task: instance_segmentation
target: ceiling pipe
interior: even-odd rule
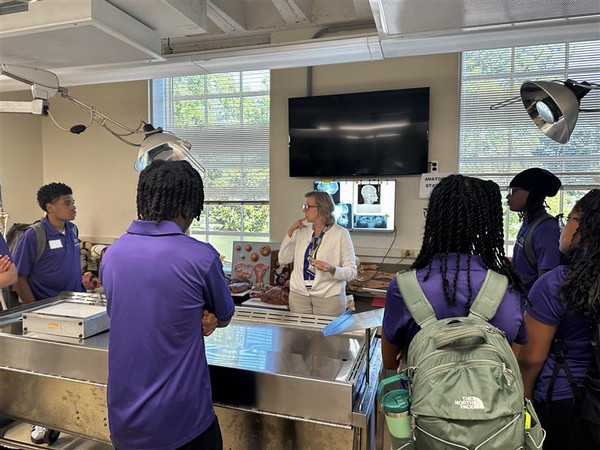
[[[327,34],[329,34],[346,31],[351,31],[361,29],[371,29],[376,28],[375,23],[371,20],[367,21],[364,21],[332,26],[322,29],[313,35],[311,39],[317,39]],[[313,84],[313,66],[307,66],[307,96],[312,96]]]

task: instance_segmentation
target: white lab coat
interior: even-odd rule
[[[331,297],[341,294],[345,297],[346,282],[355,278],[357,274],[354,249],[349,233],[346,229],[337,225],[334,225],[326,231],[317,252],[316,259],[324,261],[335,266],[335,274],[316,270],[315,278],[309,296],[324,297]],[[298,294],[308,296],[309,292],[305,285],[303,274],[304,256],[313,234],[313,226],[309,225],[304,228],[296,229],[290,238],[287,233],[281,245],[278,258],[280,264],[294,263],[294,267],[290,281],[290,290]]]

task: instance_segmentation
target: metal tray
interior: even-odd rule
[[[106,311],[106,306],[102,304],[87,303],[65,300],[54,304],[40,308],[28,313],[23,313],[23,334],[38,333],[75,338],[84,339],[103,332],[109,329],[110,321]]]

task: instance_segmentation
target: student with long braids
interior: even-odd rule
[[[592,355],[590,323],[600,318],[600,189],[594,189],[580,199],[567,217],[567,223],[560,236],[560,250],[566,255],[564,263],[542,276],[534,285],[530,292],[531,305],[526,309],[525,320],[529,337],[529,343],[521,348],[519,359],[526,397],[532,398],[544,429],[548,432],[544,449],[591,449],[600,447],[589,443],[575,442],[583,438],[591,438],[590,433],[578,432],[578,398]]]
[[[138,220],[133,221],[125,234],[109,247],[102,260],[101,274],[106,294],[111,325],[109,345],[107,399],[109,426],[113,443],[116,449],[190,450],[195,449],[222,449],[222,437],[212,404],[211,385],[205,351],[203,335],[209,335],[218,326],[226,326],[234,312],[234,306],[218,254],[214,248],[185,234],[194,219],[199,217],[203,209],[204,192],[202,178],[187,161],[155,161],[142,172],[139,179],[137,195]]]
[[[508,190],[507,200],[510,210],[518,213],[522,221],[514,248],[512,264],[524,281],[526,289],[530,290],[536,280],[544,273],[556,267],[560,262],[561,254],[558,247],[560,231],[557,219],[545,211],[545,199],[556,195],[561,186],[560,179],[547,170],[539,168],[530,168],[519,173],[511,180]]]
[[[510,282],[501,304],[490,323],[505,332],[509,342],[525,343],[527,339],[522,310],[526,295],[522,282],[504,255],[503,218],[500,189],[494,182],[458,175],[450,175],[442,180],[433,190],[429,202],[421,251],[411,268],[417,270],[417,279],[425,295],[431,304],[438,319],[468,315],[471,305],[482,285],[488,268],[507,277]],[[408,344],[420,329],[408,311],[394,278],[387,289],[386,304],[383,322],[382,352],[385,368],[395,369],[399,366],[398,356],[403,347]]]

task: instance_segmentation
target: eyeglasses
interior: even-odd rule
[[[559,220],[559,226],[561,230],[566,227],[569,222],[573,220],[579,222],[580,218],[579,217],[571,216],[566,216],[566,219],[563,214],[559,214],[557,217]]]
[[[302,207],[303,210],[307,210],[314,207],[318,207],[315,205],[303,204]]]
[[[507,191],[507,195],[510,196],[514,195],[515,192],[522,190],[526,190],[527,189],[516,187],[509,187]]]

